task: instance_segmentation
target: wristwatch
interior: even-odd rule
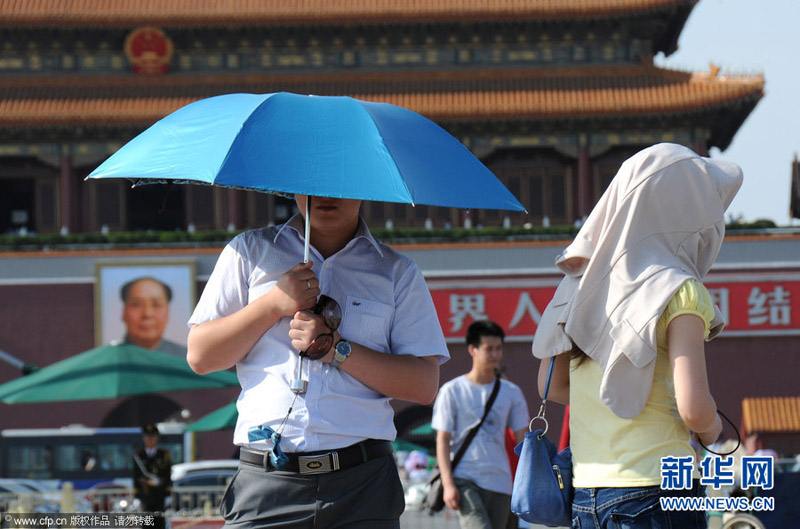
[[[351,345],[346,339],[341,339],[335,344],[334,349],[335,353],[330,365],[337,368],[347,359],[351,352]]]

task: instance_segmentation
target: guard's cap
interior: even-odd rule
[[[147,424],[142,427],[142,434],[145,435],[158,435],[159,431],[156,425],[151,423]]]

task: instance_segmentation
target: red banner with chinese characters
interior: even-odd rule
[[[531,282],[527,287],[522,279],[516,286],[508,286],[514,282],[507,280],[501,286],[466,280],[464,287],[455,288],[430,282],[431,292],[441,326],[447,339],[453,341],[459,341],[464,337],[466,329],[472,321],[488,318],[500,324],[506,332],[508,341],[531,341],[542,314],[553,295],[558,283],[545,284]],[[752,280],[745,276],[724,280],[710,279],[705,283],[715,303],[720,309],[727,323],[723,336],[800,334],[800,280],[796,277]]]

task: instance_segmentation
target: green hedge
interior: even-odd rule
[[[239,232],[219,231],[200,231],[192,233],[184,231],[148,231],[142,232],[79,233],[71,234],[0,235],[0,250],[13,251],[52,249],[124,248],[176,247],[205,247],[222,246]],[[437,229],[428,230],[424,228],[398,228],[392,229],[376,228],[371,231],[377,238],[389,243],[418,243],[529,240],[568,240],[574,237],[579,228],[568,225],[545,227],[540,226],[505,228],[500,227]],[[776,228],[774,222],[767,220],[758,220],[752,223],[733,222],[726,227],[729,232],[748,232]]]

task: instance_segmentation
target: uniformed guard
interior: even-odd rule
[[[162,513],[165,509],[165,502],[171,491],[171,459],[169,451],[158,447],[159,431],[155,424],[146,424],[142,429],[142,436],[144,447],[134,453],[133,478],[134,496],[140,501],[143,512]],[[162,516],[156,516],[156,527],[164,527],[164,520]]]

